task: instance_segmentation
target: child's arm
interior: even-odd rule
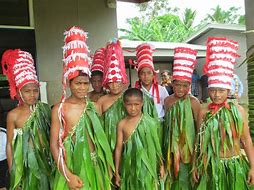
[[[120,121],[117,128],[117,139],[115,151],[115,164],[116,170],[115,183],[119,188],[120,186],[120,182],[121,178],[119,174],[120,170],[121,157],[123,145],[123,131],[122,127],[123,129],[122,121]]]
[[[198,99],[192,96],[191,97],[191,102],[192,110],[196,126],[196,129],[198,129],[198,125],[197,127],[198,123],[198,118],[199,120],[198,115],[200,111],[200,103]]]
[[[251,137],[250,134],[247,121],[247,117],[245,112],[243,108],[240,106],[237,107],[242,115],[243,119],[243,133],[241,137],[242,142],[244,146],[244,149],[248,158],[250,166],[250,169],[248,175],[248,182],[250,185],[254,185],[254,150]]]
[[[14,134],[15,124],[14,120],[15,116],[15,115],[12,111],[8,113],[7,118],[7,139],[6,150],[7,160],[8,164],[9,172],[11,172],[12,162],[13,157],[12,148],[12,143]]]
[[[194,152],[192,156],[192,177],[195,183],[197,183],[199,181],[199,177],[198,172],[195,166],[195,162],[197,151],[197,142],[198,144],[197,140],[198,138],[197,136],[199,132],[200,128],[204,115],[207,111],[207,109],[200,109],[199,114],[198,112],[197,123],[196,121],[197,125],[196,124],[197,128],[197,132],[194,148]]]
[[[63,163],[59,162],[59,143],[58,145],[60,126],[60,122],[58,117],[58,113],[59,105],[56,106],[55,105],[52,111],[52,117],[50,133],[50,148],[54,159],[56,164],[58,165],[58,168],[59,170],[66,179],[69,187],[71,189],[78,189],[82,187],[83,186],[83,182],[82,181],[79,177],[75,175],[68,169],[64,160],[63,159]]]

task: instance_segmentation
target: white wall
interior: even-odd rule
[[[49,104],[55,104],[60,100],[61,94],[62,62],[62,47],[64,43],[63,31],[72,26],[79,26],[89,33],[88,45],[93,52],[98,48],[104,46],[107,41],[113,37],[117,37],[117,32],[116,9],[106,8],[106,1],[102,0],[38,0],[34,0],[34,14],[35,30],[37,53],[37,63],[38,73],[40,81],[44,81],[47,82],[47,88]]]

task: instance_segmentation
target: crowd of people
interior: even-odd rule
[[[31,54],[19,49],[5,51],[2,57],[2,68],[9,81],[11,98],[16,99],[20,102],[17,107],[8,113],[7,120],[7,144],[6,148],[11,190],[21,189],[42,190],[52,189],[57,190],[107,190],[111,189],[134,190],[140,189],[153,190],[165,189],[182,190],[194,189],[203,190],[209,189],[213,190],[230,189],[240,190],[253,188],[254,180],[254,151],[249,131],[246,113],[240,105],[229,99],[234,73],[234,66],[236,62],[238,43],[227,38],[209,37],[207,41],[207,61],[204,67],[204,73],[207,77],[207,91],[210,101],[206,106],[200,106],[200,101],[195,95],[196,86],[193,82],[200,80],[194,71],[197,62],[196,57],[197,51],[187,47],[178,47],[174,49],[173,71],[166,70],[161,73],[162,83],[158,85],[157,72],[154,67],[153,56],[155,49],[151,44],[143,43],[136,47],[136,59],[134,63],[138,76],[138,80],[133,88],[127,88],[128,82],[122,48],[119,40],[113,40],[107,43],[105,47],[98,49],[93,56],[89,56],[89,50],[86,43],[87,33],[79,27],[72,27],[64,32],[62,92],[62,99],[50,110],[48,105],[39,101],[39,84]],[[70,89],[70,96],[66,95],[66,88]],[[89,92],[90,82],[94,90]]]

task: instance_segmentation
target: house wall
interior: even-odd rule
[[[248,96],[247,77],[247,68],[246,64],[241,66],[242,67],[238,67],[240,63],[244,62],[243,61],[246,57],[247,46],[246,41],[246,35],[241,32],[243,31],[234,31],[218,29],[212,29],[207,33],[203,35],[197,39],[192,41],[191,43],[194,44],[202,45],[206,45],[206,41],[209,36],[226,37],[233,40],[238,42],[239,44],[239,48],[238,53],[241,57],[236,60],[238,64],[235,67],[235,72],[239,77],[243,84],[244,88],[244,92],[241,98],[240,103],[243,104],[247,104],[248,100]],[[206,60],[204,59],[199,59],[196,68],[199,75],[202,76],[202,69],[204,64]]]
[[[40,81],[44,81],[47,82],[47,92],[48,100],[50,105],[57,103],[60,100],[61,94],[62,60],[62,47],[64,44],[63,40],[64,40],[63,32],[68,28],[72,26],[79,26],[89,33],[87,43],[93,53],[98,48],[104,46],[109,39],[117,36],[117,24],[116,9],[107,8],[106,1],[98,0],[89,1],[79,0],[34,0],[34,13],[35,31],[37,54],[37,68]]]

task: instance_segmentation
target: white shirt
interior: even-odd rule
[[[142,85],[142,90],[148,94],[153,98],[156,108],[158,115],[159,118],[162,119],[163,119],[163,118],[165,114],[164,105],[164,101],[167,96],[169,96],[169,95],[165,87],[163,87],[160,85],[158,85],[160,99],[160,103],[157,103],[157,95],[155,90],[154,92],[154,96],[152,95],[153,91],[153,89],[152,85],[149,91],[149,94],[148,92]]]
[[[7,140],[6,129],[0,127],[0,161],[2,161],[6,159],[6,148]]]

